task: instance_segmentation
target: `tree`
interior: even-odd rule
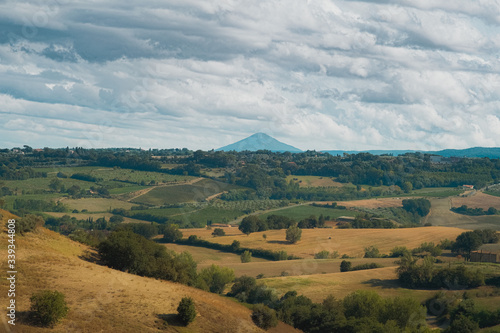
[[[375,292],[366,290],[358,290],[346,296],[343,301],[345,315],[348,317],[362,318],[367,317],[377,317],[379,313],[382,308],[383,302],[382,298]]]
[[[352,263],[349,261],[343,260],[341,263],[340,267],[340,271],[343,272],[345,272],[350,271],[352,267]]]
[[[286,240],[293,244],[294,244],[300,240],[301,238],[302,230],[296,226],[291,226],[287,229],[286,234]]]
[[[203,289],[211,291],[209,292],[217,293],[221,294],[224,291],[225,285],[234,280],[235,275],[233,270],[226,267],[222,267],[215,265],[209,267],[202,270],[199,275],[199,286]]]
[[[240,257],[242,263],[246,263],[250,262],[252,257],[252,253],[250,251],[246,250]]]
[[[242,277],[236,278],[229,294],[231,296],[236,297],[241,300],[241,301],[246,302],[248,297],[249,292],[256,287],[256,279],[252,277],[244,275]]]
[[[178,317],[181,322],[185,325],[187,325],[192,322],[193,322],[197,314],[195,307],[195,305],[193,299],[189,297],[184,297],[180,302],[177,309],[178,313]]]
[[[259,228],[260,220],[259,218],[253,215],[244,218],[240,224],[239,229],[241,231],[247,235],[248,235],[253,232],[257,232]]]
[[[171,224],[167,226],[166,225],[164,232],[164,241],[167,242],[172,243],[178,240],[182,239],[183,235],[181,231],[179,230],[179,226],[176,224]]]
[[[35,318],[44,326],[53,326],[68,314],[69,309],[66,303],[64,294],[58,291],[43,290],[33,294],[30,299],[31,303],[31,309],[34,313]]]
[[[472,231],[468,231],[461,234],[457,237],[455,242],[452,248],[452,252],[464,255],[469,259],[471,251],[477,250],[482,243],[482,240],[478,233]]]
[[[212,233],[212,234],[214,237],[219,236],[224,236],[226,235],[224,230],[221,228],[215,228],[213,232]]]
[[[251,317],[254,323],[259,327],[265,330],[270,329],[268,328],[276,327],[278,323],[277,317],[275,311],[266,306],[261,304],[257,304],[254,308]]]

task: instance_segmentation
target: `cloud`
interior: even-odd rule
[[[500,146],[500,66],[498,49],[500,45],[500,18],[497,0],[458,1],[323,1],[275,0],[264,2],[229,0],[212,3],[198,0],[168,1],[91,2],[55,0],[49,3],[11,0],[0,5],[0,112],[3,121],[0,127],[0,145],[69,146],[107,147],[111,146],[217,148],[256,132],[265,132],[301,149],[423,149],[462,148],[481,145]]]

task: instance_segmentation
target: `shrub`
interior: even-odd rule
[[[340,265],[340,271],[342,272],[346,272],[351,270],[352,264],[350,261],[343,260]]]
[[[330,251],[323,250],[325,251],[320,251],[320,252],[315,254],[314,258],[317,259],[328,259],[330,253],[328,252]]]
[[[266,330],[273,327],[276,327],[278,323],[276,312],[264,305],[259,304],[254,307],[251,317],[254,323],[259,327]]]
[[[240,257],[242,263],[246,263],[250,262],[252,257],[252,253],[250,251],[246,250]]]
[[[180,302],[177,309],[178,313],[178,317],[181,322],[185,325],[187,325],[192,322],[193,322],[197,314],[194,303],[193,299],[189,297],[184,297]]]
[[[16,230],[20,235],[24,235],[25,233],[34,231],[37,227],[42,226],[43,226],[45,222],[42,217],[30,214],[16,221]]]
[[[227,284],[235,279],[234,271],[232,269],[225,267],[221,267],[216,265],[212,265],[211,267],[205,268],[200,272],[199,277],[199,282],[198,286],[202,287],[202,289],[207,289],[211,292],[220,294],[224,291],[226,284]]]
[[[31,303],[31,309],[34,313],[35,318],[44,326],[53,326],[59,321],[67,315],[69,309],[66,303],[64,294],[57,291],[44,290],[39,292],[32,295],[30,299]]]
[[[376,263],[367,263],[363,264],[357,265],[351,268],[351,271],[363,270],[370,269],[380,268],[384,266],[381,265]]]
[[[390,255],[388,255],[392,258],[403,257],[407,252],[409,255],[410,251],[404,246],[397,246],[392,249],[391,248]]]
[[[220,236],[224,236],[226,235],[224,230],[221,228],[215,228],[213,232],[212,233],[213,236],[215,237]]]
[[[373,246],[372,246],[365,248],[365,253],[364,257],[367,258],[377,258],[381,257],[380,253],[377,247]]]

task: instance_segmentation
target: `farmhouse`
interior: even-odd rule
[[[474,189],[474,185],[465,185],[464,183],[463,188],[463,190],[472,190]]]
[[[500,263],[500,252],[486,252],[482,250],[478,250],[480,251],[475,251],[471,252],[470,262],[483,262]]]

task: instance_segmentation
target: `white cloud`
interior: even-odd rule
[[[500,6],[497,0],[458,1],[321,1],[277,0],[264,2],[230,0],[211,3],[201,0],[108,2],[100,1],[55,2],[50,4],[27,1],[8,1],[0,6],[0,110],[4,122],[0,129],[0,146],[28,144],[35,146],[118,146],[216,148],[261,130],[301,149],[421,149],[462,148],[477,145],[500,146],[500,52]]]

